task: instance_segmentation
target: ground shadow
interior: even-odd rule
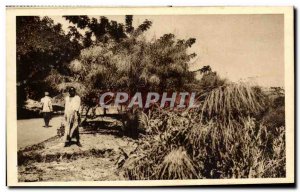
[[[119,119],[110,118],[104,117],[106,118],[99,118],[91,120],[84,121],[81,125],[83,128],[83,130],[79,133],[82,134],[105,134],[119,136],[119,137],[123,136],[122,130],[123,130],[121,121],[117,120]]]

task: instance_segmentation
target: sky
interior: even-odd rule
[[[275,15],[269,14],[261,15],[250,15],[165,15],[133,16],[133,25],[137,26],[147,19],[153,22],[152,26],[145,34],[147,38],[158,38],[164,34],[169,33],[174,33],[178,39],[196,38],[196,42],[188,52],[194,52],[198,55],[191,63],[191,70],[199,69],[203,66],[208,65],[222,77],[235,82],[240,81],[248,81],[263,86],[277,86],[284,87],[284,19],[282,14]],[[68,31],[69,22],[60,16],[52,16],[51,18],[57,23],[61,23],[64,30]],[[125,21],[125,16],[107,16],[109,19],[124,23]],[[98,18],[101,16],[90,16]]]

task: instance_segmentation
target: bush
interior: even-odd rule
[[[139,109],[135,108],[127,111],[127,113],[123,114],[122,115],[122,123],[123,125],[122,134],[132,138],[134,139],[138,139],[139,133],[140,131],[141,133],[140,126],[140,120],[141,112]]]
[[[242,178],[285,177],[285,129],[283,126],[275,128],[278,133],[277,135],[272,134],[264,124],[260,123],[254,118],[255,114],[265,107],[261,92],[242,84],[230,84],[225,87],[215,89],[208,94],[203,102],[203,106],[200,110],[191,110],[186,113],[181,113],[173,111],[165,111],[161,109],[154,110],[143,116],[142,121],[146,128],[148,135],[141,139],[137,154],[130,156],[125,166],[126,176],[130,179],[184,179],[207,178]]]

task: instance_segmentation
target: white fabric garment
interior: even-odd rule
[[[73,137],[77,138],[75,137],[79,138],[78,126],[79,126],[80,121],[80,117],[79,117],[77,112],[80,110],[81,101],[80,97],[76,95],[77,96],[71,97],[67,96],[66,98],[65,96],[65,111],[64,115],[65,123],[65,127],[66,133],[64,139],[65,142],[69,142]],[[76,133],[74,136],[74,132]],[[79,139],[76,140],[79,141]]]
[[[52,110],[52,105],[51,98],[48,96],[46,96],[41,99],[42,107],[42,112],[51,112]]]
[[[77,95],[76,95],[73,97],[66,96],[65,99],[65,115],[68,114],[70,114],[74,112],[74,111],[78,111],[80,110],[81,100],[79,96]]]

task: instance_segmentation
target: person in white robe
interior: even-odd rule
[[[65,127],[65,140],[64,138],[65,143],[65,147],[66,147],[70,146],[74,141],[78,146],[82,147],[81,146],[79,134],[80,114],[81,101],[80,96],[76,95],[76,91],[74,87],[69,88],[69,96],[65,96],[65,109],[64,113]]]

